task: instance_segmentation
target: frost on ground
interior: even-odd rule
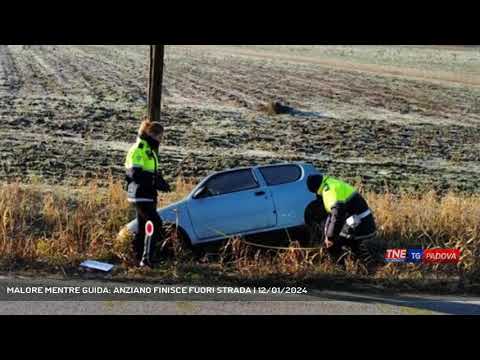
[[[468,79],[477,79],[480,66],[480,53],[476,49],[461,50],[408,47],[341,47],[288,48],[167,46],[163,121],[167,128],[166,141],[162,149],[161,165],[167,177],[172,179],[179,175],[199,179],[211,171],[232,167],[296,160],[312,162],[320,169],[352,181],[362,182],[371,189],[432,187],[436,189],[475,192],[479,190],[480,130],[480,88]],[[117,179],[123,178],[122,166],[127,146],[135,140],[137,126],[146,106],[148,46],[26,46],[0,46],[0,177],[9,180],[19,178],[25,182],[37,179],[50,184],[71,184],[83,176],[91,177],[108,168]],[[280,101],[296,111],[274,117],[258,111],[259,105],[271,101]],[[345,66],[345,59],[359,66]],[[433,64],[430,70],[425,70],[428,63]],[[403,76],[401,68],[408,69]]]

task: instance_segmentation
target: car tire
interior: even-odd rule
[[[202,252],[200,247],[198,246],[194,246],[192,243],[190,238],[184,229],[180,227],[176,227],[176,231],[178,238],[179,243],[182,248],[188,252],[192,252],[191,253],[194,257],[198,257],[202,255]]]
[[[307,241],[308,240],[309,244],[314,245],[318,245],[323,243],[324,237],[324,232],[323,225],[316,222],[314,222],[307,226],[308,233],[307,231],[308,237]]]
[[[192,245],[191,241],[187,233],[180,227],[176,227],[175,229],[176,237],[177,235],[177,240],[182,247],[183,248],[187,249],[191,249]]]
[[[308,242],[311,244],[321,244],[324,239],[324,226],[326,219],[328,215],[325,211],[323,205],[319,200],[315,200],[306,207],[304,216],[305,218],[305,225],[307,230]]]

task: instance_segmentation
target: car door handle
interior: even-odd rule
[[[258,191],[260,192],[256,192],[255,195],[256,196],[263,196],[267,194],[263,191]]]

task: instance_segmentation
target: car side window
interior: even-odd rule
[[[251,189],[258,188],[259,186],[252,173],[250,169],[240,170],[216,175],[207,182],[205,186],[207,189],[207,193],[206,197],[216,196],[231,193],[249,190]]]
[[[279,166],[272,166],[261,168],[260,167],[260,171],[269,186],[281,185],[282,184],[292,183],[298,181],[301,177],[301,170],[299,166],[295,165],[281,165]]]

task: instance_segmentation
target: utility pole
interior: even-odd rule
[[[160,122],[161,118],[161,109],[162,91],[163,79],[164,57],[164,45],[150,45],[150,69],[149,82],[148,105],[148,113],[150,121]]]

